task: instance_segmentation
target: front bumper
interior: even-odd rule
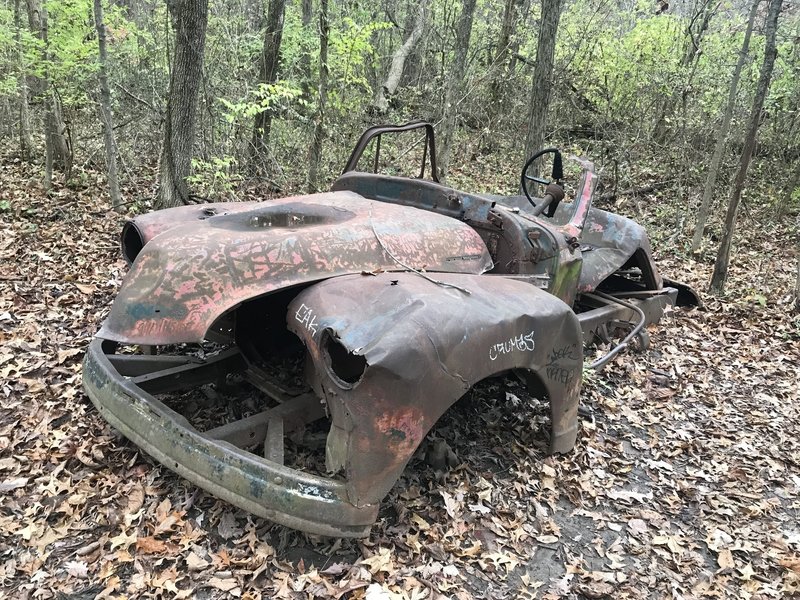
[[[103,340],[95,339],[90,344],[83,364],[83,383],[87,394],[106,420],[126,437],[162,464],[208,492],[242,509],[280,524],[310,533],[339,537],[366,537],[377,517],[378,505],[370,505],[359,508],[347,502],[344,482],[307,474],[260,457],[224,441],[211,439],[190,425],[186,419],[143,390],[117,371],[103,350]]]

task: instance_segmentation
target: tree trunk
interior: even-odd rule
[[[38,0],[27,0],[27,7],[30,30],[43,42],[42,59],[44,66],[44,77],[37,81],[36,86],[37,94],[44,106],[45,152],[45,175],[43,183],[45,190],[50,190],[52,186],[52,177],[55,164],[64,172],[65,178],[69,179],[72,163],[72,154],[66,137],[67,127],[63,121],[60,100],[50,81],[49,68],[51,60],[49,48],[48,19],[46,8],[42,6]]]
[[[94,0],[94,9],[95,25],[98,37],[99,59],[98,77],[100,90],[100,106],[104,129],[104,140],[109,191],[113,209],[118,211],[121,206],[121,200],[118,180],[116,147],[114,138],[113,117],[111,106],[111,95],[108,83],[107,72],[107,52],[105,26],[103,18],[103,10],[101,0]]]
[[[800,256],[798,256],[797,261],[797,266],[795,286],[794,292],[795,300],[795,312],[800,313]]]
[[[755,144],[765,98],[768,92],[776,55],[776,31],[782,0],[770,0],[765,29],[765,52],[752,109],[750,114],[748,128],[736,176],[733,185],[725,221],[725,226],[710,285],[710,292],[722,294],[727,276],[736,218],[743,188]]]
[[[518,13],[521,7],[521,0],[506,0],[504,10],[500,33],[498,40],[498,47],[492,65],[493,74],[491,86],[491,95],[495,103],[502,99],[507,72],[506,68],[508,61],[510,52],[511,38],[515,28]]]
[[[798,160],[795,166],[793,175],[789,184],[785,189],[781,200],[776,211],[776,218],[778,221],[782,220],[786,213],[791,202],[794,191],[800,187],[800,160]]]
[[[537,46],[536,63],[533,74],[528,117],[528,128],[524,150],[526,157],[543,148],[546,133],[547,117],[553,80],[554,57],[557,33],[560,17],[564,4],[564,0],[542,0],[542,15]]]
[[[310,56],[308,52],[303,50],[300,60],[301,82],[302,97],[306,102],[310,102],[311,98],[311,69]],[[310,30],[313,19],[313,0],[301,0],[302,22],[303,31],[310,35]]]
[[[273,85],[277,79],[284,20],[286,0],[270,0],[267,18],[267,23],[262,52],[260,59],[260,68],[259,83],[263,86]],[[253,158],[260,159],[264,157],[268,146],[273,113],[271,108],[267,108],[256,114],[255,119],[252,142]]]
[[[697,252],[702,241],[703,233],[708,217],[712,195],[714,191],[735,107],[740,77],[749,49],[749,45],[757,9],[762,0],[753,0],[749,16],[744,39],[734,71],[731,79],[727,101],[721,124],[717,133],[717,139],[705,185],[692,240],[692,252]]]
[[[175,35],[175,45],[164,126],[164,135],[159,168],[159,189],[154,208],[165,208],[191,203],[189,188],[186,179],[190,173],[195,133],[196,109],[199,90],[201,84],[208,10],[208,0],[167,0],[167,6],[172,19],[172,25]]]
[[[31,124],[29,108],[29,94],[27,80],[27,69],[25,63],[25,57],[21,39],[20,0],[15,0],[14,5],[14,16],[15,38],[19,74],[17,83],[18,87],[18,102],[20,155],[21,159],[26,161],[30,159],[33,151],[33,146],[31,130]]]
[[[509,46],[509,52],[510,58],[507,70],[506,69],[507,78],[513,76],[516,71],[517,63],[519,60],[520,55],[519,53],[521,36],[516,36],[511,39]],[[527,16],[530,12],[531,4],[531,0],[522,0],[521,7],[519,13],[522,17],[523,27],[526,22]]]
[[[26,8],[30,33],[42,40],[43,33],[42,28],[42,8],[39,0],[26,0]],[[45,79],[32,74],[30,84],[30,94],[36,99],[40,100],[44,95]],[[46,54],[43,49],[41,57],[43,61],[46,60]]]
[[[324,120],[328,94],[328,77],[329,73],[328,60],[329,30],[328,7],[328,0],[320,0],[319,16],[320,38],[318,99],[316,113],[314,119],[314,129],[311,144],[309,150],[309,167],[307,183],[307,189],[309,193],[318,191],[319,168],[321,160],[322,146],[325,131]]]
[[[396,91],[402,76],[407,58],[413,51],[422,36],[425,26],[428,0],[420,0],[417,15],[411,33],[405,41],[393,54],[391,65],[386,80],[379,88],[376,94],[373,105],[379,113],[386,113],[389,107],[388,97],[392,96]]]
[[[53,146],[55,165],[64,173],[66,181],[70,179],[73,160],[72,148],[69,139],[69,130],[65,122],[63,115],[63,107],[60,96],[56,87],[51,83],[49,87],[53,127],[51,131]]]
[[[440,172],[438,177],[443,183],[446,179],[455,131],[459,105],[463,99],[464,79],[476,0],[464,0],[461,13],[456,24],[455,56],[447,81],[444,102],[441,131],[441,141],[437,158]]]
[[[28,0],[29,21],[32,30],[43,42],[42,58],[45,66],[45,74],[39,85],[41,96],[44,106],[45,162],[45,171],[43,185],[45,191],[51,190],[53,185],[54,151],[55,138],[58,127],[54,113],[54,99],[50,90],[48,68],[49,63],[48,42],[48,22],[46,9],[39,4],[38,0]]]

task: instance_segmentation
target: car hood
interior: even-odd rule
[[[419,270],[481,274],[494,266],[483,240],[467,225],[458,220],[413,208],[373,201],[351,192],[331,192],[258,203],[243,211],[214,214],[214,205],[206,206],[207,217],[165,229],[143,244],[97,337],[129,344],[158,345],[202,341],[216,319],[242,302],[280,289],[302,285],[340,275],[384,271]]]

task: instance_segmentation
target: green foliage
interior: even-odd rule
[[[20,61],[20,52],[16,39],[17,33],[14,26],[14,16],[12,7],[2,6],[0,10],[0,98],[7,97],[14,97],[17,93],[19,77],[30,70],[25,67],[31,62],[36,41],[24,25],[28,22],[26,16],[22,15],[23,26],[19,32],[22,54],[22,65]]]
[[[568,46],[560,45],[558,49],[561,60],[571,60],[569,69],[580,78],[575,83],[588,102],[613,120],[628,118],[632,115],[643,114],[653,110],[655,101],[673,92],[677,84],[680,59],[683,49],[677,42],[675,33],[681,29],[680,20],[672,14],[641,17],[618,15],[614,20],[600,23],[592,34],[592,41],[578,52]],[[585,36],[585,22],[589,17],[585,6],[578,2],[572,6],[565,16],[563,25],[568,37],[576,40]]]
[[[390,28],[391,24],[387,22],[369,22],[361,24],[346,16],[339,25],[331,28],[329,56],[329,65],[331,85],[331,106],[340,111],[348,111],[363,105],[365,98],[370,98],[373,92],[365,71],[376,55],[371,40],[376,32]]]
[[[554,142],[597,157],[606,179],[625,179],[628,167],[645,157],[653,160],[652,179],[661,180],[679,170],[686,190],[701,183],[744,32],[747,6],[724,2],[701,40],[699,61],[689,67],[683,59],[690,44],[687,29],[700,2],[676,0],[659,15],[652,0],[637,0],[623,5],[600,0],[567,3],[559,27],[550,121]],[[203,193],[230,194],[250,167],[250,145],[255,115],[266,109],[272,114],[269,176],[288,188],[303,181],[319,79],[319,15],[316,1],[310,23],[303,26],[301,2],[287,3],[277,83],[258,85],[258,63],[264,40],[267,2],[234,3],[210,0],[205,58],[197,116],[194,172],[191,182]],[[411,56],[387,116],[370,112],[375,92],[385,79],[393,52],[406,40],[419,4],[404,2],[381,6],[360,2],[330,3],[329,77],[323,167],[336,174],[359,131],[373,121],[438,120],[455,45],[455,26],[462,9],[461,2],[429,0],[425,33]],[[42,0],[50,18],[48,48],[28,29],[27,14],[22,14],[21,58],[15,35],[12,2],[0,3],[0,100],[13,108],[21,75],[31,76],[31,105],[35,131],[41,141],[41,100],[34,77],[47,77],[62,98],[78,161],[94,159],[102,152],[101,128],[97,124],[97,42],[91,0]],[[514,26],[507,65],[494,64],[506,0],[477,0],[468,58],[464,98],[458,100],[460,134],[470,139],[468,160],[481,164],[493,153],[508,153],[492,160],[496,171],[514,171],[524,131],[531,85],[547,85],[531,81],[542,4],[533,1]],[[169,82],[168,52],[175,46],[166,2],[104,0],[113,106],[118,125],[117,140],[127,168],[156,164]],[[789,156],[785,149],[800,146],[800,18],[789,9],[782,15],[779,56],[760,134],[761,156]],[[733,125],[732,148],[738,144],[757,78],[763,44],[761,16],[754,32]],[[753,169],[755,177],[779,179],[787,165],[772,157]],[[670,133],[659,149],[652,145],[654,125],[661,116]],[[505,88],[499,99],[489,87],[498,72]],[[736,161],[733,152],[723,158],[723,172]]]
[[[199,195],[209,197],[228,197],[242,180],[241,175],[237,173],[235,168],[237,164],[236,158],[229,156],[213,157],[209,160],[192,159],[192,173],[187,179],[188,183],[196,190]]]
[[[225,110],[223,117],[229,123],[250,121],[259,113],[266,110],[287,110],[295,106],[302,106],[306,102],[301,98],[302,90],[297,86],[287,81],[279,81],[274,84],[260,84],[255,90],[250,90],[246,98],[237,102],[231,102],[224,98],[219,99]]]
[[[58,92],[65,106],[78,106],[86,102],[86,91],[91,85],[92,79],[97,67],[97,47],[92,18],[92,4],[90,0],[48,0],[42,3],[48,13],[48,42],[45,50],[50,59],[32,61],[35,75],[48,78],[50,82]]]

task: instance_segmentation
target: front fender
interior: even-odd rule
[[[480,236],[466,224],[454,219],[402,206],[372,201],[350,192],[333,192],[262,203],[246,211],[219,214],[168,229],[158,234],[141,248],[97,337],[127,344],[160,345],[202,341],[217,318],[244,302],[286,288],[301,286],[337,275],[411,267],[438,271],[480,273],[492,268],[491,257]]]
[[[487,377],[518,368],[537,375],[550,400],[552,425],[551,452],[570,451],[577,435],[577,416],[583,359],[581,331],[577,317],[564,302],[528,283],[507,277],[487,275],[434,274],[435,281],[411,272],[373,276],[355,275],[331,279],[307,288],[290,303],[287,315],[288,327],[301,338],[307,347],[311,364],[311,386],[326,401],[332,424],[327,443],[327,465],[330,471],[345,470],[349,501],[358,507],[378,502],[387,494],[423,439],[442,414],[475,384]]]

